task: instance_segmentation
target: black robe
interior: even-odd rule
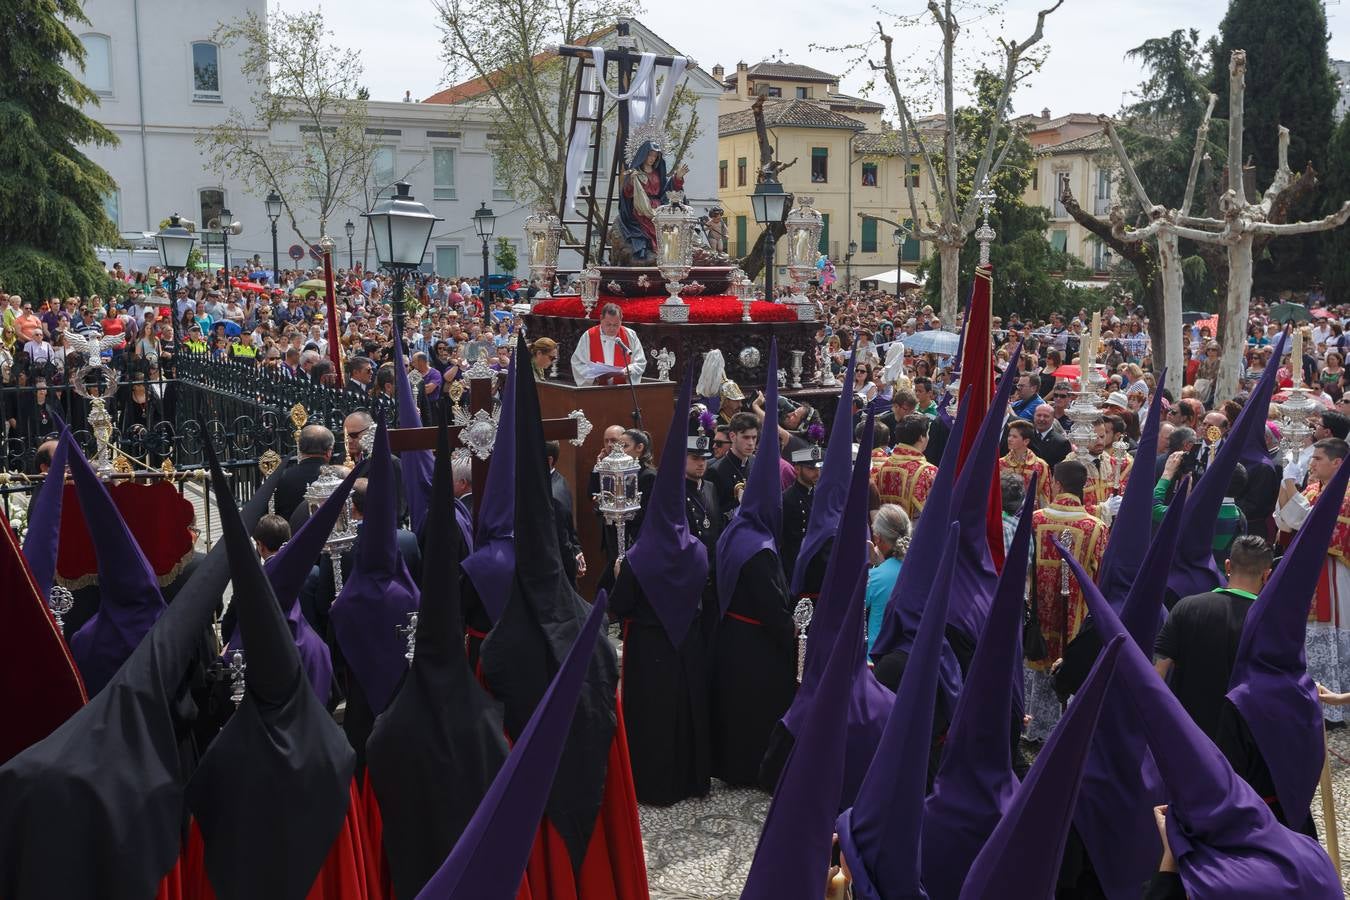
[[[712,654],[711,699],[713,747],[713,775],[734,786],[756,784],[772,730],[790,706],[796,690],[796,639],[787,584],[778,556],[768,550],[754,554],[742,568],[726,615],[722,618]]]
[[[1318,835],[1310,810],[1303,810],[1302,822],[1292,822],[1279,801],[1273,779],[1258,745],[1242,715],[1226,697],[1220,709],[1214,742],[1228,760],[1234,771],[1248,783],[1265,801],[1278,821],[1287,828],[1317,840]]]
[[[630,760],[639,803],[666,806],[687,798],[706,796],[710,787],[710,718],[704,638],[695,618],[678,649],[674,646],[627,562],[623,563],[609,600],[609,614],[621,621],[624,645],[621,670],[621,695]],[[700,602],[715,604],[715,592],[706,588]]]

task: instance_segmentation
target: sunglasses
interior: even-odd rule
[[[713,440],[713,446],[730,446],[732,442],[728,440]]]

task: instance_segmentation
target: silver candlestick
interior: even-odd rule
[[[806,657],[807,637],[807,630],[813,618],[814,604],[809,598],[801,598],[793,609],[792,617],[797,635],[797,679],[799,683],[803,680]]]
[[[235,649],[232,654],[228,669],[231,683],[230,700],[237,709],[243,701],[245,694],[245,675],[247,667],[243,650]]]
[[[803,362],[805,351],[801,350],[792,350],[790,367],[792,374],[792,388],[801,388],[802,384],[801,377],[803,369]]]

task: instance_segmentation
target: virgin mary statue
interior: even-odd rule
[[[654,208],[667,203],[667,191],[682,190],[687,167],[682,164],[668,178],[664,157],[659,145],[652,141],[644,141],[639,146],[624,174],[619,205],[619,227],[630,248],[633,260],[640,263],[655,264],[658,255],[655,229],[652,217]]]

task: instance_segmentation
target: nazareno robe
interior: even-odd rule
[[[630,759],[639,803],[666,806],[687,798],[706,795],[710,787],[710,730],[706,653],[703,635],[697,625],[690,627],[678,649],[672,643],[626,560],[609,597],[610,614],[622,621],[624,648],[621,670],[621,693]],[[706,590],[701,602],[717,602]]]
[[[777,556],[771,551],[759,551],[742,566],[727,612],[721,621],[711,659],[711,704],[713,747],[713,775],[732,785],[756,785],[771,733],[792,702],[796,689],[796,641],[787,582]]]

